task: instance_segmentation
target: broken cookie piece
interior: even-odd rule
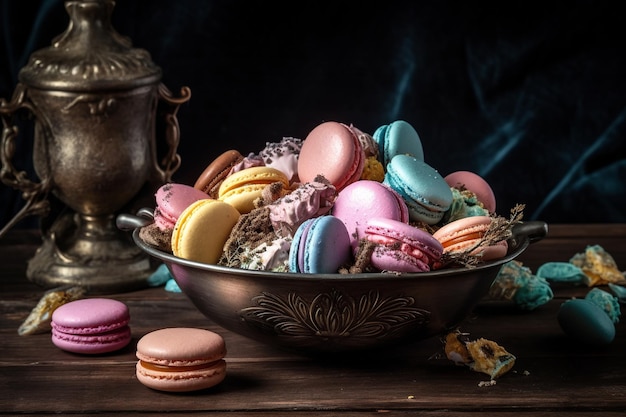
[[[457,330],[448,334],[445,339],[445,345],[444,349],[447,357],[458,365],[467,365],[471,370],[488,374],[493,381],[512,369],[515,363],[516,357],[495,342],[482,338],[475,340],[470,340],[467,333],[461,333]]]
[[[585,284],[590,287],[600,285],[605,285],[609,283],[619,284],[626,282],[624,275],[618,268],[614,259],[601,245],[588,245],[584,253],[577,253],[568,261],[581,269],[585,275]]]
[[[32,310],[30,314],[17,330],[20,336],[25,335],[29,335],[47,332],[51,330],[50,324],[52,317],[52,313],[59,307],[65,304],[83,297],[85,293],[85,289],[78,286],[65,286],[53,289],[44,293],[36,306]]]

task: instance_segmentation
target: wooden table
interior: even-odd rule
[[[0,414],[40,415],[64,413],[82,415],[167,415],[330,416],[406,415],[461,416],[555,415],[623,415],[626,408],[626,314],[617,326],[617,338],[607,347],[591,348],[572,343],[562,332],[555,317],[559,306],[567,298],[584,296],[589,288],[562,284],[553,286],[555,297],[551,302],[532,311],[522,311],[511,304],[484,300],[460,328],[476,338],[483,337],[496,341],[517,357],[515,367],[492,386],[478,386],[489,377],[439,357],[443,346],[437,337],[380,355],[342,363],[327,363],[273,349],[227,331],[202,316],[182,294],[167,292],[161,287],[109,296],[126,302],[130,309],[133,340],[128,347],[118,352],[100,356],[80,356],[62,351],[52,345],[49,333],[19,337],[16,330],[43,294],[43,290],[25,279],[26,262],[41,243],[37,231],[12,231],[0,241],[0,348]],[[203,392],[176,394],[153,391],[140,384],[134,375],[136,342],[145,333],[165,326],[190,326],[206,328],[222,334],[228,347],[228,374],[223,384]],[[591,244],[599,244],[612,254],[621,270],[626,269],[626,225],[551,225],[548,237],[534,244],[518,259],[533,270],[546,261],[565,261]]]

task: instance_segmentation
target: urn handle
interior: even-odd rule
[[[172,174],[180,167],[181,159],[177,151],[180,140],[180,131],[177,117],[177,113],[180,106],[188,101],[191,96],[191,92],[190,88],[185,86],[181,88],[180,96],[175,97],[167,87],[162,82],[158,86],[158,99],[166,104],[170,108],[164,113],[165,125],[164,137],[167,147],[166,155],[159,162],[157,155],[156,144],[153,144],[152,154],[153,160],[153,166],[155,171],[156,179],[159,183],[164,183],[171,182]]]
[[[24,218],[30,215],[46,216],[51,206],[47,197],[51,187],[51,181],[49,177],[40,178],[40,182],[35,182],[29,179],[26,171],[20,171],[12,164],[16,149],[15,142],[20,130],[14,123],[15,114],[20,110],[27,110],[37,118],[37,110],[26,98],[27,87],[19,82],[16,86],[12,99],[8,102],[0,97],[0,116],[3,126],[0,147],[0,179],[4,184],[21,191],[25,204],[5,226],[0,229],[0,238],[5,235],[7,231]]]

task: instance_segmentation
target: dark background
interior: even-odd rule
[[[304,137],[315,126],[326,119],[350,123],[371,134],[379,126],[401,118],[411,123],[421,135],[426,161],[444,175],[456,170],[472,170],[485,178],[495,190],[499,214],[506,214],[515,203],[526,203],[525,219],[539,219],[551,223],[626,222],[626,45],[626,25],[616,3],[607,1],[501,2],[502,8],[484,2],[412,1],[356,2],[331,1],[119,0],[113,12],[113,25],[120,34],[130,37],[134,46],[146,49],[163,71],[163,83],[176,93],[183,85],[192,88],[192,99],[179,110],[182,165],[173,180],[191,184],[213,157],[232,147],[244,152],[259,152],[267,141],[278,141],[284,136]],[[20,71],[33,51],[50,45],[52,38],[64,31],[69,20],[62,1],[0,0],[0,97],[10,99]],[[24,204],[19,194],[0,183],[1,226]],[[26,129],[19,139],[14,165],[32,174],[32,139]],[[17,227],[31,227],[36,218],[21,222]]]

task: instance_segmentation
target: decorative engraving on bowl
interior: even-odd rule
[[[291,345],[302,346],[342,345],[366,347],[387,340],[392,340],[402,337],[408,329],[418,332],[429,325],[431,313],[415,306],[415,298],[406,296],[382,297],[378,291],[373,290],[356,298],[334,289],[329,292],[321,293],[309,300],[295,293],[290,293],[285,296],[264,292],[251,300],[257,305],[241,309],[240,317],[249,324],[260,328],[267,333],[277,335]]]

